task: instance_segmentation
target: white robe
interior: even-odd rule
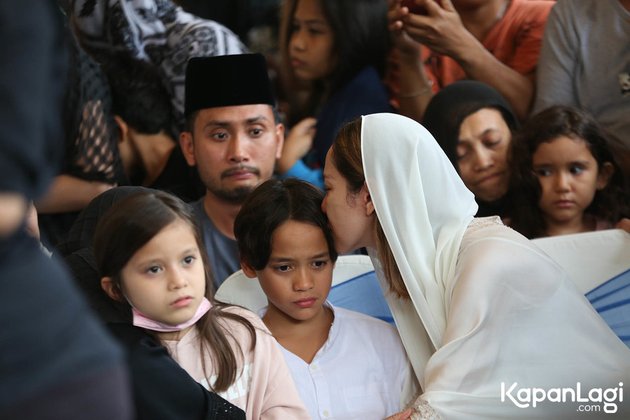
[[[474,199],[430,133],[413,120],[395,114],[374,114],[362,118],[362,153],[366,182],[380,222],[411,297],[409,301],[387,296],[404,344],[424,392],[416,404],[426,419],[435,414],[445,419],[566,418],[610,418],[628,416],[630,406],[625,388],[630,386],[630,351],[605,323],[560,267],[522,235],[503,225],[498,218],[473,219],[476,209]],[[371,253],[381,284],[385,283],[380,261]],[[533,398],[527,399],[528,391],[542,399],[533,408]],[[558,393],[565,392],[566,402],[554,402]],[[596,405],[602,412],[581,413],[577,410],[593,410]],[[604,413],[604,408],[617,410],[616,416]],[[588,401],[571,401],[574,393]]]

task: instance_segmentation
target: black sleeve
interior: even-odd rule
[[[137,417],[140,420],[201,419],[245,419],[244,411],[228,402],[215,393],[209,392],[198,383],[172,359],[165,348],[152,337],[139,328],[126,324],[108,324],[110,330],[127,351],[127,359],[132,381]]]

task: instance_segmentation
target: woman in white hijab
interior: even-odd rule
[[[361,247],[368,248],[423,391],[415,403],[412,418],[475,419],[538,418],[578,418],[583,415],[627,416],[630,408],[624,397],[624,384],[630,384],[630,351],[609,328],[575,287],[564,271],[526,238],[502,224],[498,217],[474,218],[477,208],[474,198],[430,133],[413,120],[394,114],[373,114],[354,121],[342,128],[326,159],[324,174],[327,193],[322,206],[334,231],[338,252],[345,253]]]

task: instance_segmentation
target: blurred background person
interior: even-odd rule
[[[613,137],[613,146],[626,175],[630,175],[630,0],[597,1],[593,0],[559,0],[552,10],[544,35],[537,76],[538,87],[533,111],[537,112],[556,104],[576,107],[588,111]]]
[[[62,18],[55,2],[27,1],[18,2],[2,1],[0,5],[0,35],[4,41],[0,47],[4,59],[0,71],[1,108],[0,119],[0,231],[0,293],[4,301],[0,311],[0,419],[132,419],[131,390],[121,351],[99,324],[74,286],[66,269],[42,252],[36,239],[30,236],[25,229],[26,217],[30,201],[44,194],[61,165],[63,147],[60,109],[66,78],[67,54]]]
[[[431,96],[454,81],[465,79],[481,81],[495,88],[508,102],[519,119],[527,118],[535,92],[535,75],[546,19],[554,2],[545,0],[422,0],[411,1],[391,0],[388,16],[395,46],[390,84],[403,114],[420,121]]]
[[[504,218],[508,217],[510,204],[509,189],[511,170],[512,138],[519,126],[518,119],[505,99],[493,88],[483,83],[475,81],[457,81],[441,90],[431,99],[424,116],[422,123],[435,138],[459,174],[467,188],[472,191],[479,208],[476,215],[480,217],[494,215],[498,215]]]

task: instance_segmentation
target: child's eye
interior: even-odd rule
[[[578,175],[582,173],[585,169],[583,166],[579,165],[571,165],[570,169],[569,169],[571,174],[576,175]]]
[[[534,174],[541,177],[546,177],[551,175],[551,170],[546,168],[539,168],[534,170]]]
[[[156,274],[162,271],[162,268],[159,266],[155,265],[148,268],[147,268],[146,272],[152,274]]]
[[[315,261],[312,263],[314,267],[319,269],[324,268],[327,264],[328,261],[326,260],[317,260],[319,261]]]
[[[275,270],[281,272],[286,272],[290,271],[291,268],[290,265],[284,264],[282,265],[278,265],[274,267]]]
[[[192,256],[188,256],[184,257],[183,261],[185,265],[189,265],[193,264],[196,259],[196,257],[191,255]]]

